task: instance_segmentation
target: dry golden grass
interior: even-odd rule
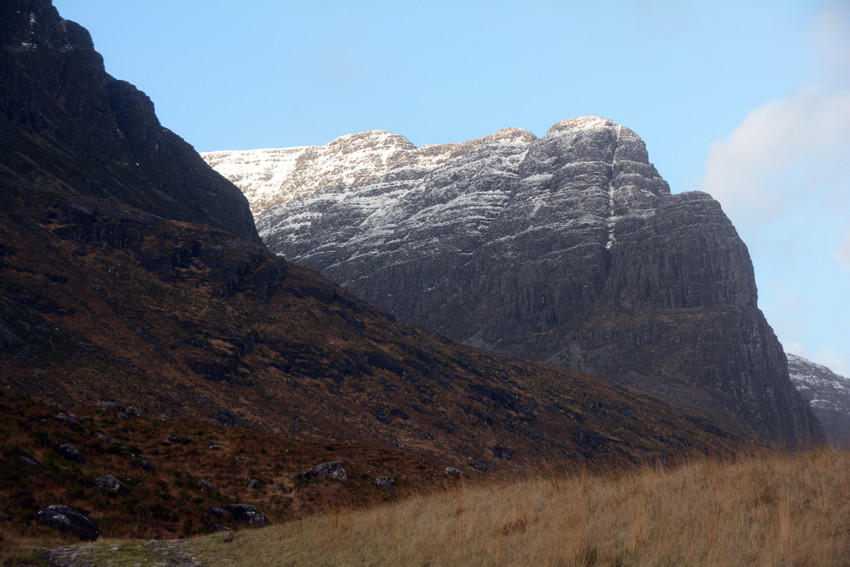
[[[229,544],[221,533],[194,541],[193,547],[205,565],[334,565],[499,566],[510,565],[802,565],[850,565],[850,453],[819,449],[797,455],[775,454],[748,458],[735,463],[695,462],[672,469],[646,468],[632,472],[602,476],[583,474],[477,486],[465,485],[456,490],[417,497],[396,504],[358,511],[344,511],[260,530],[239,532]]]

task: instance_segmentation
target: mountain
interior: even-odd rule
[[[752,445],[704,419],[587,374],[486,352],[398,321],[309,268],[287,262],[260,243],[245,197],[228,181],[211,170],[189,145],[159,125],[148,98],[129,84],[108,77],[85,29],[61,18],[47,0],[0,3],[0,130],[0,393],[0,497],[0,538],[9,525],[31,531],[39,508],[54,504],[83,506],[107,535],[190,534],[220,521],[209,505],[250,501],[263,503],[271,518],[293,518],[300,511],[382,499],[375,474],[395,480],[400,494],[441,484],[447,466],[452,476],[623,466],[742,451]],[[328,487],[303,471],[322,462],[342,459],[353,474]],[[106,474],[121,476],[128,490],[104,495],[93,483]],[[244,486],[250,475],[258,475],[267,489]],[[218,489],[204,487],[205,473],[218,483]],[[321,494],[336,494],[337,501],[320,499]]]
[[[825,366],[814,363],[800,356],[787,354],[788,364],[791,379],[801,396],[810,403],[813,411],[822,425],[829,443],[844,448],[850,448],[850,378],[836,374]]]
[[[73,196],[85,195],[127,204],[165,218],[209,224],[242,238],[259,242],[250,211],[243,196],[232,185],[206,165],[190,145],[158,122],[151,99],[132,85],[106,74],[101,56],[94,50],[90,34],[76,23],[62,19],[50,2],[39,0],[3,0],[0,27],[0,179],[8,184],[43,186]]]
[[[782,348],[757,305],[757,292],[748,251],[716,201],[702,192],[674,194],[649,161],[644,142],[629,129],[597,116],[560,121],[542,138],[513,127],[467,143],[416,148],[401,136],[381,131],[344,136],[324,146],[204,154],[206,161],[243,189],[251,204],[260,234],[270,248],[291,260],[313,266],[345,288],[405,321],[429,328],[453,340],[489,350],[588,372],[653,394],[744,435],[790,447],[822,438],[819,423],[791,384]]]

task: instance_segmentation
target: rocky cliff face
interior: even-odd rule
[[[380,131],[344,137],[322,147],[207,154],[205,159],[241,187],[249,197],[260,233],[271,249],[316,268],[350,290],[406,321],[416,323],[468,344],[597,374],[650,392],[700,412],[737,431],[789,446],[821,436],[819,425],[789,381],[783,350],[757,306],[757,293],[748,252],[716,202],[701,192],[674,195],[649,161],[644,142],[629,129],[596,116],[560,121],[542,138],[514,128],[468,143],[416,148],[402,137]]]
[[[708,453],[721,454],[744,446],[740,438],[705,421],[592,376],[483,352],[397,321],[306,267],[290,264],[257,242],[246,198],[234,186],[213,172],[192,149],[158,125],[149,101],[131,86],[107,77],[85,31],[40,2],[1,3],[2,52],[0,206],[0,389],[65,406],[134,407],[136,414],[167,422],[199,419],[222,427],[249,426],[292,440],[331,444],[353,442],[471,471],[522,469],[544,460],[552,466],[572,466],[578,461],[606,466]],[[14,418],[21,428],[45,434],[45,420],[22,424],[14,407],[0,403],[0,421]],[[4,438],[0,457],[18,459],[9,439]],[[9,486],[0,486],[0,508],[10,501]]]
[[[788,364],[791,379],[801,396],[810,403],[815,414],[823,426],[829,443],[844,448],[850,448],[850,378],[836,374],[825,366],[817,364],[797,355],[787,354]]]
[[[184,140],[160,125],[149,97],[128,83],[114,79],[106,73],[101,56],[94,51],[90,33],[75,23],[62,19],[48,0],[4,0],[0,8],[0,181],[19,186],[50,186],[69,194],[106,198],[138,207],[163,217],[207,224],[222,228],[241,238],[259,241],[245,198],[230,183],[211,169]]]

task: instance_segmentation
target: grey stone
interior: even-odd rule
[[[110,474],[106,474],[94,480],[92,485],[106,491],[118,494],[124,494],[129,492],[129,489],[116,477]]]
[[[52,505],[40,511],[36,516],[37,523],[55,528],[61,531],[75,535],[85,540],[96,540],[99,534],[97,526],[88,518],[73,508],[63,505]]]
[[[74,461],[80,463],[84,463],[87,461],[87,457],[79,451],[75,445],[69,443],[65,444],[61,444],[53,449],[66,460]]]
[[[261,526],[269,524],[270,521],[267,515],[257,510],[255,506],[247,504],[231,504],[215,506],[210,507],[210,512],[218,518],[228,519],[253,526]]]
[[[41,467],[40,463],[30,457],[26,455],[20,455],[20,460],[25,464],[32,467]]]
[[[395,483],[395,480],[386,476],[379,476],[375,478],[374,483],[375,487],[381,490],[390,494],[394,493],[393,487]]]
[[[347,480],[347,474],[344,468],[342,461],[333,461],[315,465],[305,470],[302,474],[303,477],[308,478],[318,478],[338,480]]]

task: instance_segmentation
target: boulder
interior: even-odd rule
[[[22,463],[28,466],[33,467],[40,467],[41,465],[32,455],[22,450],[22,449],[17,448],[12,451],[12,455],[17,455]]]
[[[68,443],[62,444],[54,448],[57,453],[65,459],[68,460],[80,463],[84,463],[87,461],[87,457],[79,451],[75,445]]]
[[[38,512],[36,516],[36,520],[39,524],[46,525],[77,536],[85,540],[96,540],[99,534],[97,526],[87,517],[76,510],[70,507],[63,505],[52,505]]]
[[[342,461],[332,461],[315,465],[305,470],[301,475],[305,478],[318,478],[338,480],[347,480],[347,475]]]
[[[210,507],[210,512],[218,518],[227,519],[253,526],[261,526],[271,524],[267,515],[257,510],[255,506],[247,504],[239,504],[231,504],[215,506]]]
[[[448,466],[443,470],[443,475],[447,477],[454,477],[456,478],[462,476],[462,475],[461,471],[456,468]]]
[[[92,485],[106,491],[118,494],[124,494],[129,492],[129,489],[116,477],[110,474],[106,474],[96,479],[92,482]]]
[[[379,489],[390,494],[394,494],[393,485],[395,484],[395,480],[389,477],[385,476],[377,476],[374,481],[374,485]]]

